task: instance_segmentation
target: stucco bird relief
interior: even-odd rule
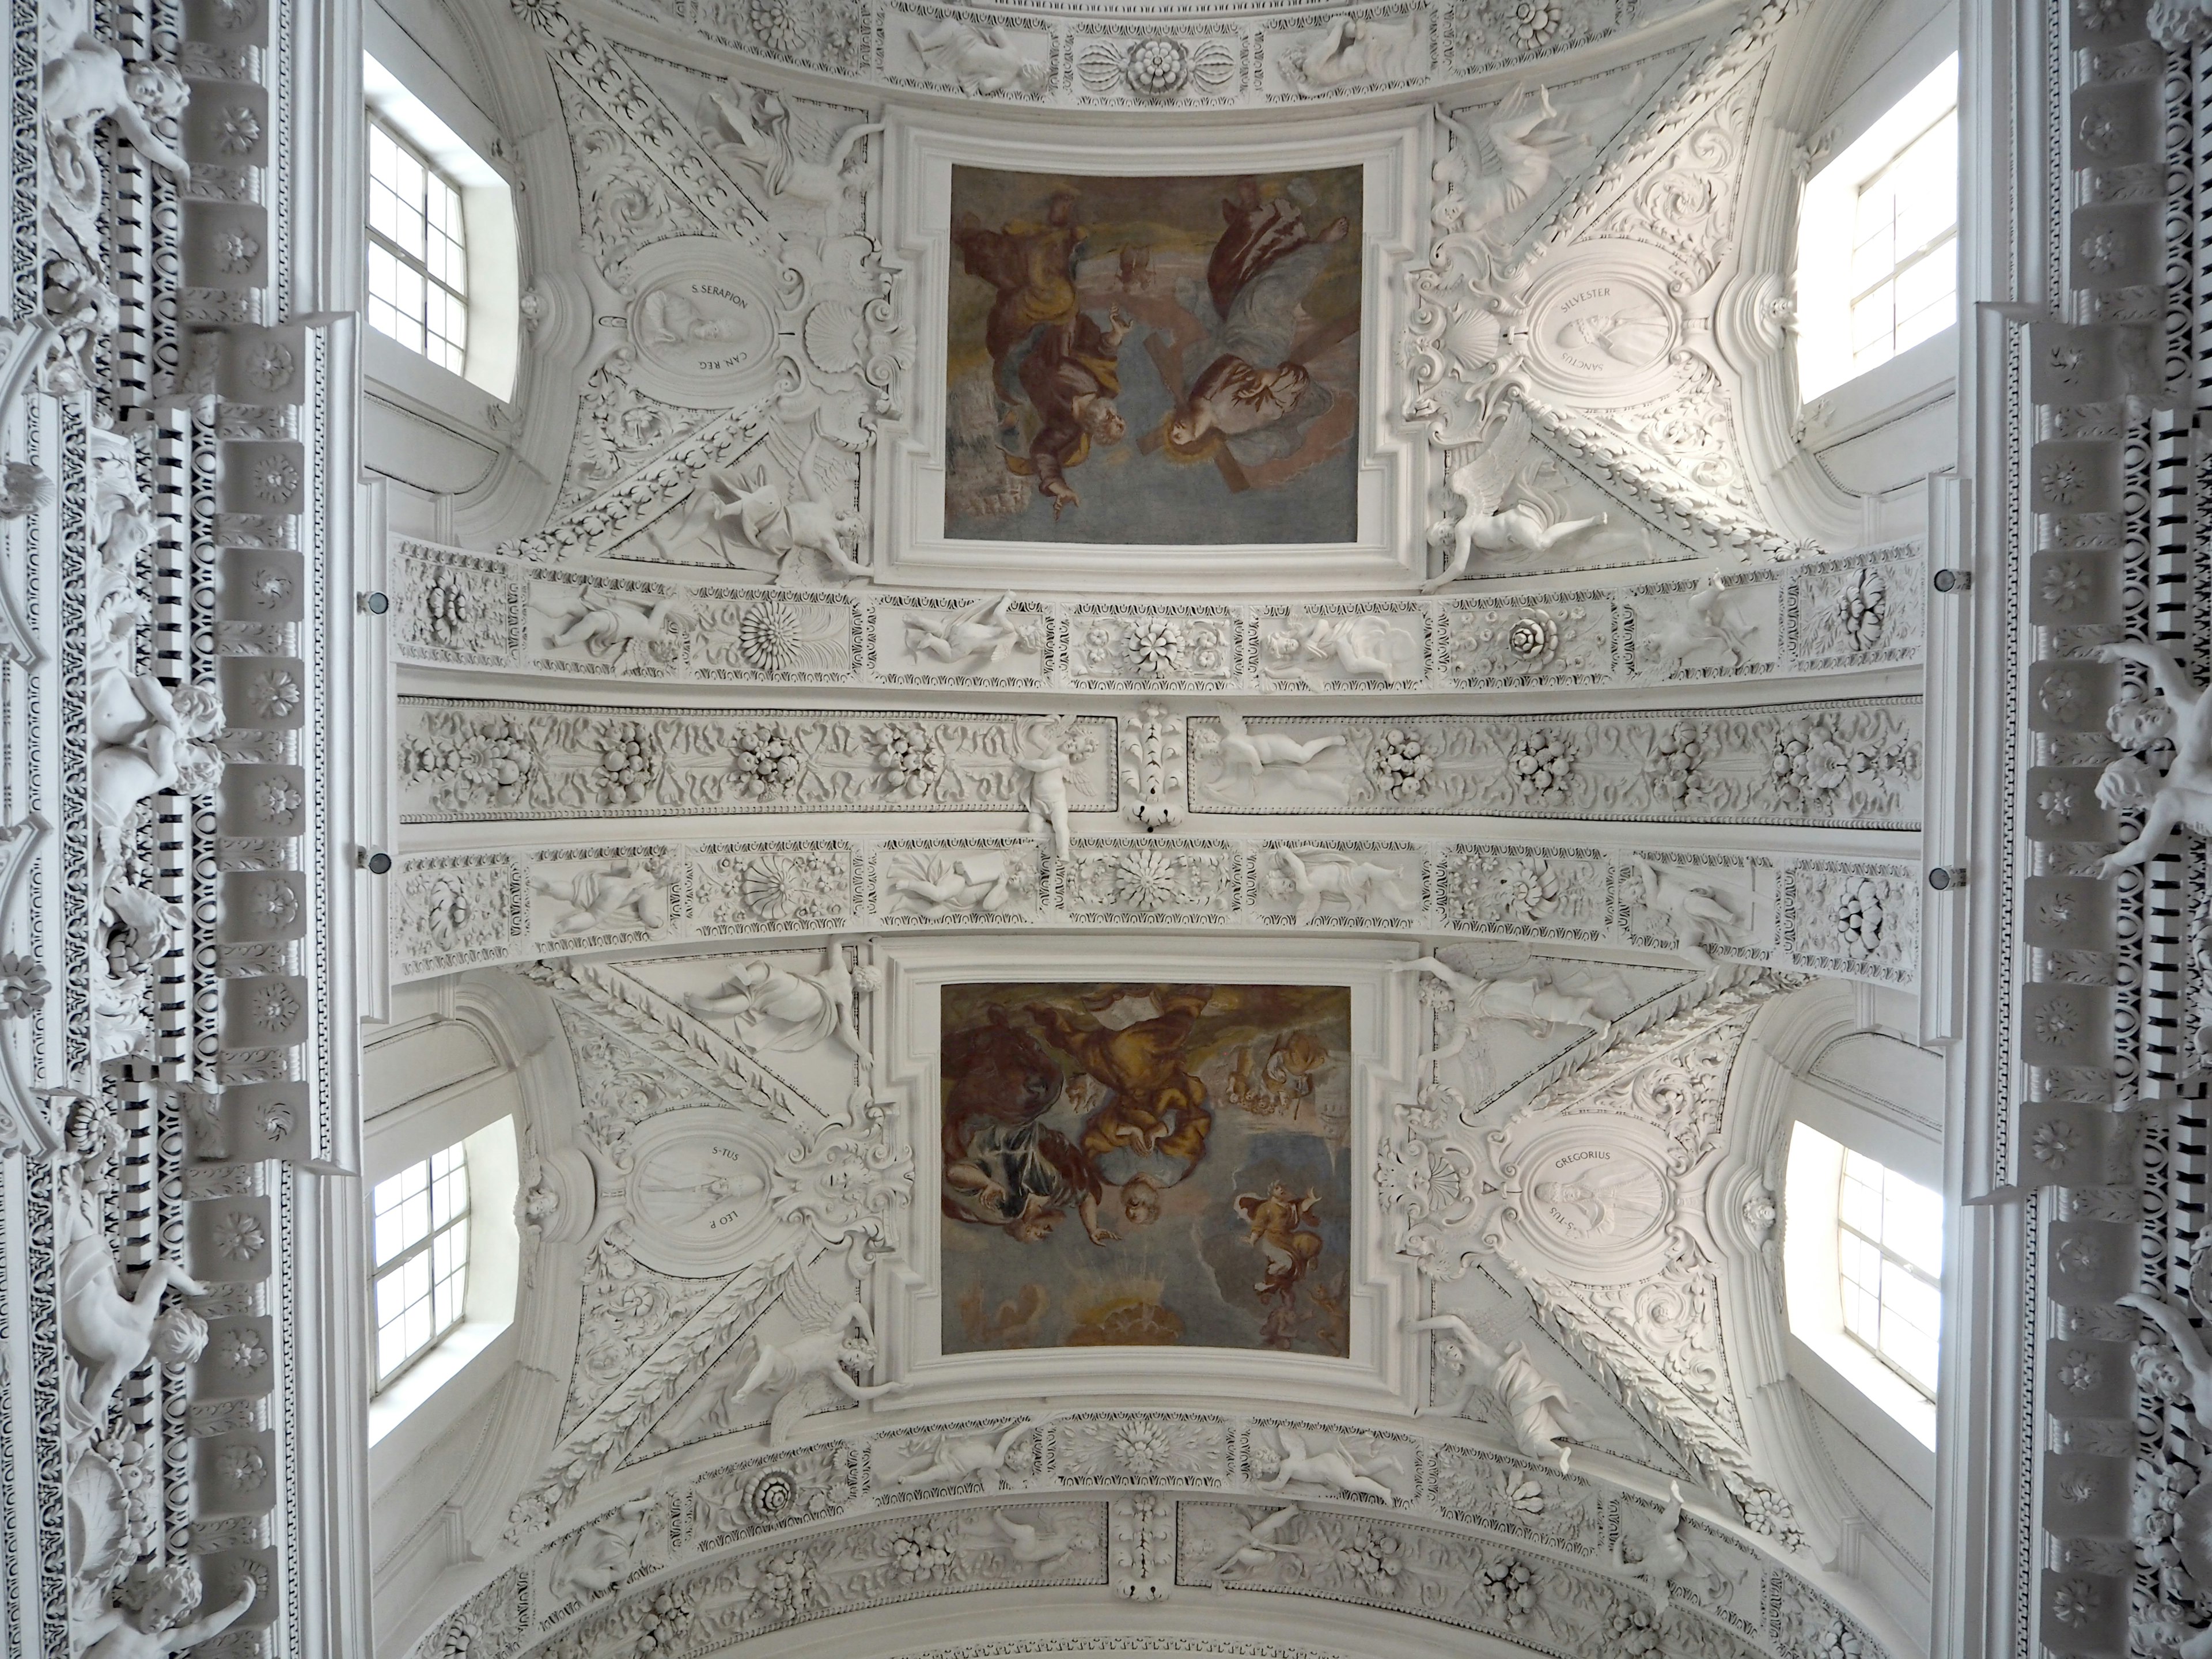
[[[1343,1355],[1347,1352],[1350,1184],[1350,995],[1342,986],[968,984],[943,990],[941,1067],[944,1352],[1068,1346],[1197,1346]]]
[[[1357,534],[1356,453],[1361,343],[1362,169],[1346,167],[1286,174],[1142,179],[1025,173],[957,167],[951,173],[951,280],[948,299],[945,532],[955,538],[1152,545],[1313,544],[1347,542]]]

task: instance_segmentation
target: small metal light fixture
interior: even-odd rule
[[[1972,587],[1972,573],[1968,570],[1945,567],[1934,572],[1931,580],[1935,590],[1940,593],[1966,592]]]
[[[362,609],[370,615],[382,616],[387,613],[392,606],[388,595],[380,591],[370,591],[362,595],[360,601]]]
[[[1966,869],[1964,866],[1935,866],[1928,872],[1927,880],[1929,887],[1935,891],[1942,892],[1963,888],[1966,881]]]
[[[356,850],[356,860],[358,867],[374,876],[386,875],[392,867],[392,859],[387,852],[363,848]]]

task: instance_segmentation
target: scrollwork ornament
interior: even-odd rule
[[[911,1200],[915,1174],[912,1152],[893,1143],[887,1116],[874,1115],[860,1129],[830,1128],[778,1165],[772,1177],[770,1203],[777,1219],[805,1226],[825,1244],[845,1249],[853,1278],[863,1279],[872,1261],[896,1250],[901,1242],[896,1219]]]

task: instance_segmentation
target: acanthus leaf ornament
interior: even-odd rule
[[[1496,1188],[1498,1176],[1485,1168],[1487,1159],[1457,1145],[1452,1125],[1462,1121],[1467,1103],[1456,1090],[1431,1085],[1413,1100],[1400,1103],[1377,1159],[1376,1179],[1382,1206],[1396,1217],[1400,1252],[1415,1261],[1425,1273],[1454,1279],[1465,1270],[1465,1257],[1437,1255],[1438,1243],[1474,1215],[1486,1192]]]
[[[1185,750],[1182,723],[1159,703],[1145,703],[1123,740],[1123,783],[1135,793],[1127,810],[1133,819],[1147,831],[1171,828],[1182,822],[1186,781],[1183,763]]]

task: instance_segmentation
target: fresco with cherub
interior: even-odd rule
[[[961,167],[952,169],[948,305],[945,533],[957,538],[1121,544],[1292,544],[1348,542],[1356,536],[1363,173],[1357,167],[1272,175],[1127,178],[1029,173]]]
[[[1059,1346],[1173,1345],[1345,1355],[1348,1348],[1351,993],[1342,986],[983,982],[943,988],[940,1057],[943,1349],[946,1353]]]

